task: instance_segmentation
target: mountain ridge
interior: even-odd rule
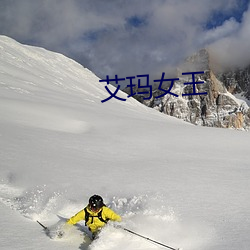
[[[168,94],[160,98],[155,98],[163,93],[154,86],[155,90],[151,99],[149,100],[145,100],[143,95],[139,96],[135,96],[135,98],[144,104],[168,115],[176,117],[196,125],[215,127],[239,129],[248,130],[250,127],[250,110],[248,105],[250,94],[250,66],[240,71],[239,69],[228,71],[221,71],[223,67],[218,66],[216,63],[216,58],[212,56],[208,49],[201,49],[201,50],[189,57],[181,64],[177,67],[177,77],[180,79],[174,83],[171,92],[178,94],[178,97]],[[195,81],[204,81],[204,84],[196,84],[196,93],[207,92],[207,95],[190,95],[186,97],[182,96],[183,93],[190,93],[189,86],[184,86],[185,82],[190,82],[190,79],[185,78],[182,74],[184,72],[203,72],[205,73],[195,77]],[[170,85],[165,84],[165,89],[170,88]],[[123,91],[129,94],[129,90],[128,88]]]

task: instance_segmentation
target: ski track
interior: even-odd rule
[[[44,223],[50,229],[51,235],[48,235],[56,241],[62,241],[66,244],[72,247],[78,245],[81,250],[114,249],[124,248],[121,242],[128,242],[126,249],[142,249],[146,250],[155,249],[162,249],[162,247],[154,243],[129,233],[121,229],[114,228],[112,224],[106,226],[100,234],[98,239],[91,243],[87,234],[88,233],[83,222],[67,230],[62,240],[56,237],[57,231],[65,225],[65,220],[58,218],[57,214],[60,214],[67,218],[74,214],[77,209],[82,208],[82,203],[73,202],[65,199],[63,193],[51,193],[45,185],[41,187],[36,187],[30,190],[25,190],[12,186],[11,183],[0,183],[0,201],[9,208],[18,212],[22,216],[35,222],[38,220]],[[180,221],[178,217],[172,209],[164,205],[164,198],[160,195],[143,195],[127,198],[118,198],[114,197],[108,198],[107,205],[119,213],[123,218],[122,226],[138,233],[144,236],[151,238],[164,244],[176,247],[176,248],[186,246],[184,249],[200,249],[196,247],[205,240],[197,240],[197,231],[192,231],[190,225],[188,227]],[[185,230],[191,230],[189,232],[184,232]],[[190,241],[186,242],[187,237]]]

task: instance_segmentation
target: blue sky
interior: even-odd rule
[[[241,23],[244,12],[246,12],[248,8],[249,1],[247,0],[239,0],[237,3],[236,7],[232,9],[229,13],[225,12],[224,14],[223,9],[219,9],[212,12],[211,14],[211,18],[207,20],[206,28],[209,29],[215,28],[223,24],[225,20],[227,20],[233,17],[237,22]]]
[[[221,63],[226,64],[233,62],[237,65],[250,63],[249,53],[250,47],[250,19],[249,0],[140,0],[52,0],[36,1],[30,0],[14,1],[0,0],[0,34],[9,36],[20,42],[38,46],[62,53],[78,61],[102,78],[108,75],[113,75],[117,74],[122,77],[141,74],[149,74],[160,75],[162,71],[167,72],[173,68],[185,58],[202,48],[209,48]]]

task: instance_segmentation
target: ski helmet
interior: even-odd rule
[[[103,201],[102,197],[98,195],[95,195],[91,196],[89,200],[89,204],[90,208],[94,210],[98,210],[103,207],[104,204]]]

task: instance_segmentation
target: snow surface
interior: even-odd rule
[[[248,132],[194,126],[146,107],[130,98],[125,102],[112,99],[104,104],[100,102],[109,96],[104,86],[95,75],[85,68],[62,55],[39,48],[22,45],[7,37],[0,36],[0,178],[0,204],[1,220],[0,249],[41,249],[138,250],[164,249],[163,247],[131,234],[121,229],[114,228],[112,224],[103,229],[98,239],[92,244],[84,233],[84,222],[67,230],[63,239],[50,239],[36,222],[37,219],[53,229],[57,224],[64,223],[58,216],[69,218],[85,206],[92,193],[102,195],[107,205],[123,217],[122,226],[157,241],[175,248],[180,247],[186,250],[225,250],[250,250],[250,159],[249,152],[250,136]],[[126,93],[119,92],[119,97],[126,98]],[[108,87],[114,91],[113,86]]]

